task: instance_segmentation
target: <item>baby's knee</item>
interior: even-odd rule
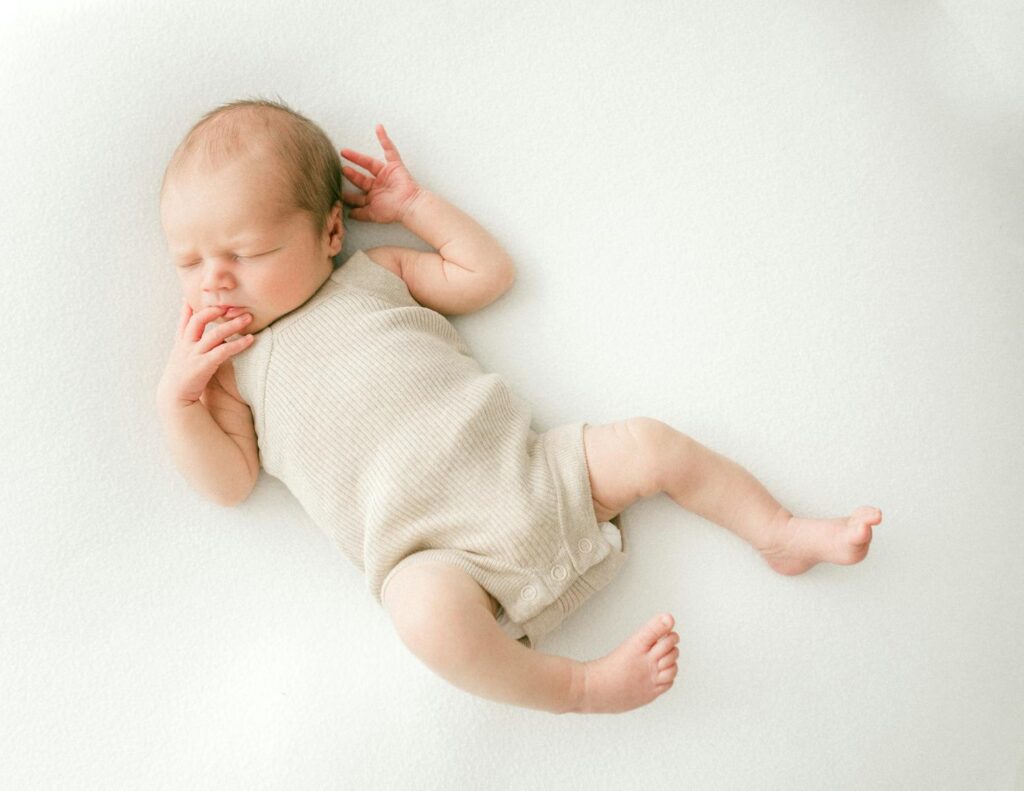
[[[471,660],[474,654],[473,633],[480,630],[480,618],[494,618],[490,597],[464,570],[440,563],[423,562],[410,565],[394,576],[386,589],[383,603],[400,638],[409,650],[430,667],[436,670]]]
[[[683,434],[663,421],[650,417],[638,416],[623,421],[623,425],[637,444],[647,450],[654,452],[664,448],[675,442]]]
[[[670,471],[677,475],[680,466],[686,464],[691,454],[692,439],[663,421],[648,417],[635,417],[622,422],[639,450],[638,456],[647,466],[649,481],[650,494],[662,491],[666,488],[665,474]]]

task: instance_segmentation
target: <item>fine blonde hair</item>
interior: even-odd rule
[[[256,98],[244,99],[226,103],[207,113],[191,128],[173,154],[165,171],[160,193],[162,197],[168,183],[187,166],[200,166],[215,169],[242,156],[248,156],[268,165],[270,173],[282,187],[281,211],[301,211],[309,216],[317,233],[322,233],[331,211],[341,200],[342,178],[340,157],[329,137],[318,125],[289,107],[278,96],[278,101]]]

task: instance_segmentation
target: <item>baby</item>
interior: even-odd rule
[[[170,357],[158,388],[158,411],[175,464],[194,488],[226,507],[247,499],[261,468],[284,482],[310,516],[365,575],[368,586],[413,654],[448,682],[481,697],[552,712],[621,712],[647,704],[672,687],[677,672],[678,638],[670,613],[655,613],[609,655],[583,662],[539,652],[534,645],[616,575],[626,556],[618,515],[638,499],[664,492],[680,506],[738,534],[780,574],[799,575],[820,561],[852,565],[865,557],[881,512],[864,506],[842,519],[797,519],[741,467],[659,420],[641,416],[601,426],[577,422],[537,433],[531,426],[529,410],[498,375],[483,372],[444,315],[468,314],[494,301],[514,283],[514,264],[492,236],[470,217],[415,182],[382,126],[375,128],[385,161],[345,148],[339,154],[367,172],[345,166],[320,127],[280,103],[252,99],[224,105],[203,117],[174,151],[161,188],[161,221],[185,297]],[[344,235],[342,202],[355,220],[403,224],[438,252],[387,246],[358,251],[335,268]],[[341,192],[343,174],[359,190]]]

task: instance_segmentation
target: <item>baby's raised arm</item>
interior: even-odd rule
[[[439,252],[434,253],[399,247],[377,247],[366,254],[401,276],[412,295],[420,304],[447,315],[457,315],[471,312],[491,303],[511,286],[515,276],[515,267],[510,257],[491,234],[474,219],[439,196],[421,187],[412,177],[382,125],[377,124],[376,131],[385,154],[385,162],[348,148],[341,150],[342,156],[369,171],[367,175],[345,165],[341,170],[363,193],[343,192],[343,202],[352,207],[350,217],[355,220],[383,223],[400,222]]]
[[[175,345],[157,391],[157,406],[168,446],[177,467],[188,482],[208,498],[221,505],[232,506],[244,500],[254,487],[259,470],[256,434],[249,406],[225,392],[216,382],[212,388],[209,382],[228,358],[250,346],[252,335],[226,342],[226,338],[242,329],[249,317],[248,313],[214,327],[204,336],[204,326],[223,313],[223,308],[215,307],[206,308],[193,315],[187,302],[183,307]]]

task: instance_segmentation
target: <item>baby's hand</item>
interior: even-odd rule
[[[206,307],[194,314],[188,302],[184,301],[173,349],[158,388],[158,399],[162,403],[178,406],[188,406],[199,401],[209,382],[221,364],[231,356],[249,347],[253,340],[253,335],[247,335],[226,343],[226,338],[240,331],[252,317],[248,314],[243,314],[213,327],[204,335],[207,324],[224,314],[224,307]]]
[[[406,212],[420,192],[420,188],[416,183],[403,163],[397,149],[384,130],[383,125],[377,124],[376,131],[385,154],[386,164],[367,155],[348,149],[340,149],[342,157],[356,163],[373,174],[366,175],[344,165],[342,169],[343,175],[366,194],[344,191],[342,197],[343,202],[352,208],[349,215],[352,219],[384,223],[402,221]]]

